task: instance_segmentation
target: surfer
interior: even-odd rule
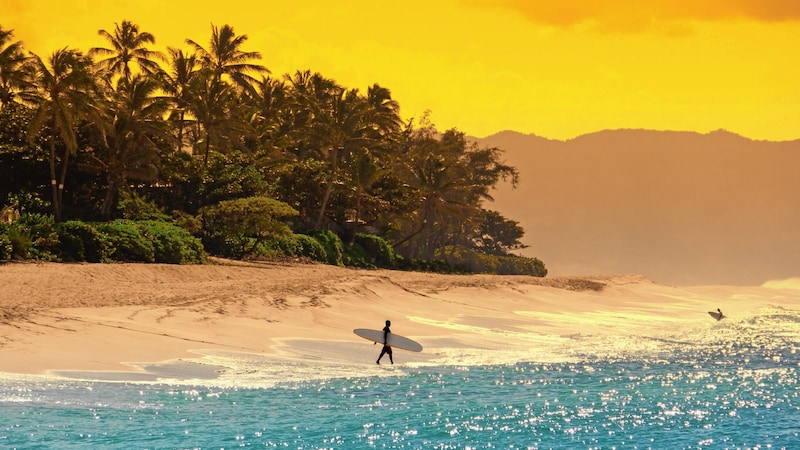
[[[380,361],[385,354],[388,354],[391,364],[393,364],[392,349],[390,345],[388,345],[388,335],[391,333],[390,328],[391,322],[388,320],[385,321],[386,326],[383,329],[384,336],[383,339],[383,347],[379,357],[376,362],[376,364],[380,364]]]
[[[717,319],[718,321],[722,319],[724,316],[721,310],[719,309],[721,308],[717,308],[717,313],[718,311],[719,315]]]

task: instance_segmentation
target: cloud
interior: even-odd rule
[[[463,4],[473,6],[496,7],[509,9],[521,14],[531,21],[559,27],[568,27],[580,25],[589,25],[605,31],[642,31],[651,29],[670,28],[677,22],[688,21],[711,21],[741,19],[766,22],[800,21],[800,1],[772,0],[610,0],[603,1],[589,0],[566,0],[542,2],[526,0],[461,0]]]

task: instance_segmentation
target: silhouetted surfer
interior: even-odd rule
[[[724,316],[721,310],[720,309],[719,307],[717,310],[717,311],[719,314],[718,318],[717,316],[717,321],[721,320]]]
[[[385,321],[386,326],[383,329],[384,334],[383,343],[383,347],[379,357],[375,364],[380,364],[380,361],[385,354],[388,354],[391,364],[393,364],[392,349],[390,345],[388,345],[388,335],[391,333],[390,328],[391,322],[388,320]]]

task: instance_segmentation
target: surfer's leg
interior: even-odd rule
[[[387,350],[388,355],[390,359],[390,362],[393,366],[393,355],[391,347],[388,347]]]
[[[377,358],[376,364],[380,364],[380,361],[386,352],[387,347],[385,346],[383,347],[378,359]],[[391,355],[390,358],[391,360]]]

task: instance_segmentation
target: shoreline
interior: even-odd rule
[[[380,349],[352,333],[353,328],[381,328],[385,319],[392,320],[392,331],[419,341],[425,348],[421,354],[395,351],[396,366],[503,363],[557,359],[578,339],[590,345],[638,336],[657,337],[664,333],[715,326],[706,312],[720,307],[729,316],[741,316],[757,309],[800,299],[800,291],[721,286],[680,288],[659,285],[637,276],[535,278],[526,276],[458,275],[354,269],[316,264],[234,262],[208,265],[11,263],[0,267],[0,371],[9,374],[109,374],[130,374],[147,380],[168,377],[207,379],[216,373],[206,367],[224,354],[245,354],[257,361],[276,361],[275,378],[292,369],[292,361],[348,373],[369,372]]]

